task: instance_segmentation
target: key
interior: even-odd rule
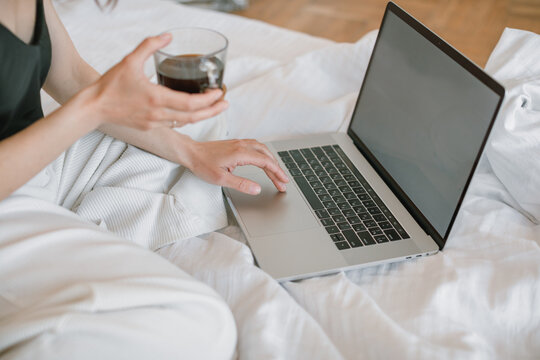
[[[324,207],[328,209],[332,208],[336,208],[336,204],[331,200],[327,201],[323,201],[323,203]]]
[[[326,231],[330,234],[340,233],[338,232],[340,232],[338,228],[336,227],[338,226],[329,226],[325,227]]]
[[[350,205],[353,206],[361,206],[361,204],[360,200],[356,199],[353,199],[349,200]]]
[[[363,200],[363,205],[367,208],[374,207],[376,206],[374,202],[370,200],[365,200],[364,202]]]
[[[344,203],[340,203],[337,205],[339,209],[343,210],[350,209],[351,209],[351,206],[346,202],[342,202]]]
[[[334,174],[338,174],[338,172],[336,168],[334,167],[329,167],[331,168],[327,168],[326,171],[329,172],[327,173],[332,175]]]
[[[403,239],[407,239],[411,237],[407,234],[407,232],[400,226],[396,226],[398,227],[395,227],[397,231],[401,237]]]
[[[372,228],[368,229],[371,234],[374,235],[379,235],[383,234],[383,232],[380,228],[376,227],[374,228]]]
[[[352,209],[348,209],[343,211],[344,216],[349,217],[351,217],[356,216],[356,212]]]
[[[341,192],[337,189],[330,189],[329,192],[330,195],[333,196],[340,196],[341,194]]]
[[[315,157],[311,150],[308,148],[304,148],[306,149],[300,149],[300,151],[304,156],[306,159],[313,158]]]
[[[288,156],[285,156],[281,157],[281,158],[284,163],[293,163],[294,161],[292,157]]]
[[[399,240],[401,239],[397,232],[393,229],[388,229],[390,230],[385,230],[384,232],[390,241],[394,241]]]
[[[361,220],[366,221],[370,220],[371,218],[371,216],[366,212],[361,212],[363,213],[359,213],[358,216],[359,216]]]
[[[301,176],[303,175],[301,171],[298,169],[290,169],[289,172],[290,172],[292,176],[296,177],[297,176]]]
[[[296,169],[298,168],[296,164],[294,163],[285,163],[286,167],[290,170],[292,169]]]
[[[365,245],[371,245],[376,244],[376,243],[368,231],[362,231],[357,233],[358,236],[362,241]]]
[[[350,248],[349,244],[345,241],[340,241],[342,242],[335,242],[335,244],[339,250],[349,249]]]
[[[345,230],[344,229],[343,234],[353,248],[363,246],[362,242],[360,240],[353,230]]]
[[[328,213],[332,216],[336,215],[340,215],[341,213],[341,211],[336,207],[332,208],[330,208],[328,209]]]
[[[310,187],[308,183],[304,177],[302,176],[295,176],[294,178],[298,186],[304,195],[311,206],[314,210],[322,209],[323,205],[319,200],[317,196]]]
[[[345,217],[341,215],[336,215],[338,216],[333,216],[333,220],[337,223],[345,222],[346,221]]]
[[[323,203],[323,206],[325,201],[331,201],[331,199],[330,195],[326,194],[322,194],[324,195],[320,195],[319,198]],[[325,207],[327,207],[326,204]]]
[[[346,240],[344,236],[340,233],[336,234],[332,234],[331,237],[334,242],[343,241],[345,241]]]
[[[330,177],[326,176],[324,176],[320,178],[320,181],[324,184],[333,183],[333,182]]]
[[[312,147],[311,150],[315,155],[316,156],[324,156],[325,153],[324,152],[321,147]]]
[[[354,211],[358,214],[363,213],[365,213],[367,210],[362,206],[353,206]]]
[[[323,185],[329,190],[337,190],[337,186],[333,183],[328,183]]]
[[[372,227],[376,227],[377,225],[377,223],[376,222],[372,220],[367,220],[369,221],[364,221],[364,225],[369,228]]]
[[[339,203],[346,202],[346,199],[341,195],[337,195],[339,196],[334,196],[333,199],[336,203]]]
[[[354,224],[361,223],[361,220],[356,216],[351,216],[353,217],[348,217],[347,220],[350,224]]]
[[[342,223],[337,223],[337,225],[340,230],[344,230],[351,229],[351,227],[349,223],[345,222],[340,222]]]
[[[299,150],[293,150],[289,151],[289,153],[297,162],[301,161],[300,162],[304,161],[304,159],[302,155]]]
[[[323,218],[325,219],[321,219],[321,222],[323,226],[328,226],[335,225],[334,221],[330,218]]]
[[[325,210],[316,210],[315,212],[317,216],[321,219],[325,218],[329,218],[330,217],[329,213]]]
[[[371,199],[369,195],[366,193],[362,194],[359,194],[358,198],[362,201],[367,201]]]

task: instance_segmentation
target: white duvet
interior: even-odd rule
[[[530,150],[540,149],[538,108],[531,107],[527,125],[530,147],[524,150],[514,134],[499,129],[509,129],[508,121],[520,121],[506,105],[498,120],[495,142],[505,143],[505,136],[512,136],[506,147],[493,144],[488,157],[482,160],[444,251],[434,256],[397,264],[385,265],[280,285],[253,264],[253,258],[238,227],[231,225],[219,231],[194,237],[175,221],[174,197],[183,205],[181,221],[189,221],[191,212],[201,223],[191,231],[213,230],[225,225],[225,210],[219,206],[210,214],[208,207],[195,205],[195,199],[185,199],[184,195],[192,190],[201,192],[198,198],[216,202],[216,189],[185,174],[174,165],[96,133],[93,145],[109,142],[100,158],[110,159],[110,166],[120,167],[136,158],[147,165],[147,170],[122,177],[104,178],[97,164],[83,182],[89,187],[65,205],[90,221],[151,248],[187,272],[216,289],[231,307],[238,327],[238,354],[240,359],[360,359],[368,358],[429,359],[508,359],[540,357],[540,227],[531,220],[539,203],[539,153]],[[229,90],[227,97],[231,105],[225,116],[185,130],[198,140],[222,136],[266,139],[345,129],[357,95],[375,38],[372,32],[354,44],[339,44],[238,17],[188,8],[165,1],[121,1],[113,13],[100,13],[91,1],[56,1],[57,9],[82,56],[100,71],[104,71],[132,49],[145,36],[180,26],[205,26],[222,32],[231,40],[225,79]],[[507,29],[486,68],[507,85],[525,73],[531,80],[521,88],[536,88],[528,93],[529,104],[539,103],[538,81],[540,70],[540,58],[539,35]],[[108,186],[121,188],[119,202],[126,201],[130,191],[151,193],[138,206],[145,216],[122,218],[111,204],[100,203],[99,192]],[[521,174],[498,160],[506,154]],[[494,169],[504,169],[503,183],[492,173]],[[45,111],[49,111],[56,105],[49,99],[44,100]],[[531,194],[525,205],[517,190]],[[178,177],[189,183],[182,190],[175,181]],[[150,61],[145,69],[150,77],[155,73]],[[173,217],[163,222],[163,211]],[[159,184],[160,175],[169,179]],[[174,244],[159,247],[174,240]]]

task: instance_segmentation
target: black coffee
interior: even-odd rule
[[[204,68],[203,60],[197,55],[180,55],[163,60],[158,67],[158,83],[174,90],[190,93],[203,93],[211,84],[208,75]],[[215,64],[215,80],[217,87],[222,88],[224,66],[222,61],[216,57],[209,57],[208,60]],[[201,64],[203,65],[201,70]]]

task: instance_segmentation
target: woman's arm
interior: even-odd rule
[[[42,169],[56,158],[67,148],[79,138],[99,125],[92,115],[92,109],[90,103],[90,97],[86,94],[81,94],[65,105],[46,117],[34,123],[25,129],[5,139],[0,142],[0,173],[2,177],[0,188],[0,201],[6,197],[34,176]]]
[[[241,191],[251,193],[258,193],[259,185],[244,179],[235,178],[232,174],[221,172],[225,168],[233,169],[241,160],[243,164],[259,164],[266,172],[280,191],[285,191],[285,184],[288,180],[276,161],[264,145],[248,140],[198,143],[168,127],[160,127],[149,131],[145,131],[120,125],[115,123],[107,123],[100,126],[99,130],[114,137],[164,158],[188,167],[197,175],[209,182],[235,188]],[[61,104],[69,99],[80,90],[100,79],[100,74],[81,58],[49,0],[45,0],[45,9],[53,46],[53,59],[49,76],[45,84],[44,89]],[[217,113],[211,107],[207,112],[199,116],[210,117]],[[223,101],[218,103],[221,111],[228,105]],[[213,154],[211,159],[204,158],[199,154]]]
[[[153,52],[167,43],[167,38],[155,37],[146,40],[133,52],[96,82],[80,91],[62,106],[51,114],[37,121],[23,130],[5,139],[0,142],[0,172],[3,176],[0,185],[0,201],[25,183],[82,136],[92,130],[106,123],[135,126],[141,129],[153,129],[169,125],[170,117],[174,117],[182,124],[194,122],[221,112],[225,104],[215,103],[221,95],[221,90],[192,96],[174,91],[162,92],[166,88],[151,84],[147,80],[141,81],[137,76],[144,77],[142,70],[143,63]]]
[[[51,41],[53,45],[53,65],[46,81],[46,87],[54,97],[65,104],[48,116],[38,120],[30,126],[0,142],[0,173],[2,177],[0,184],[0,201],[25,183],[82,136],[92,130],[107,123],[147,130],[162,127],[168,127],[172,120],[181,125],[198,121],[216,115],[227,107],[226,102],[218,101],[222,94],[219,89],[203,94],[192,95],[178,92],[150,83],[143,73],[143,64],[151,54],[168,43],[171,38],[165,35],[146,39],[130,54],[105,74],[96,80],[91,71],[81,73],[72,80],[66,74],[75,74],[79,68],[76,62],[72,64],[56,60],[66,55],[65,59],[70,59],[70,54],[61,54],[73,47],[70,40],[67,47],[62,43],[65,39],[58,35],[60,28],[50,16],[51,7],[50,0],[45,0],[47,19],[50,24]],[[67,66],[66,72],[61,71],[60,66]]]

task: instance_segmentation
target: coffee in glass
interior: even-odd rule
[[[190,93],[200,93],[213,88],[223,88],[223,79],[228,41],[223,35],[213,30],[201,28],[180,28],[167,31],[172,34],[172,39],[170,44],[154,53],[154,57],[159,83],[174,90]]]

